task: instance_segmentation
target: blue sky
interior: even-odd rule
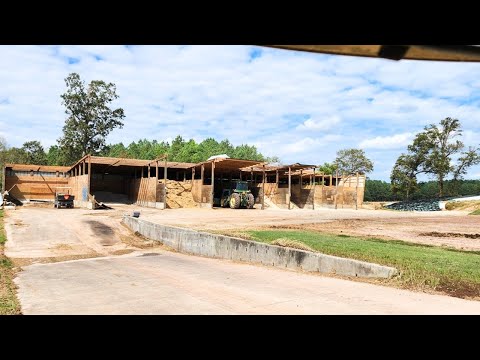
[[[348,147],[363,148],[376,166],[371,178],[387,180],[396,158],[405,151],[414,134],[430,123],[437,123],[447,116],[458,118],[463,124],[465,145],[480,146],[480,64],[436,62],[404,61],[313,54],[249,46],[0,46],[0,133],[10,146],[20,146],[27,140],[40,140],[46,149],[60,137],[65,116],[60,97],[65,90],[64,78],[71,72],[78,72],[86,82],[98,79],[116,83],[119,97],[115,105],[123,107],[126,115],[124,128],[111,133],[107,141],[128,144],[141,138],[170,141],[177,134],[200,141],[207,137],[227,138],[235,145],[246,143],[256,145],[264,155],[278,155],[284,163],[295,162],[318,164],[333,161],[337,150]],[[470,169],[467,178],[480,178],[480,166]]]

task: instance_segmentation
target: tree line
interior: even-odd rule
[[[366,182],[364,201],[399,201],[405,199],[404,195],[393,191],[392,188],[391,183],[384,181],[367,179]],[[480,180],[459,180],[455,181],[451,180],[446,180],[444,183],[444,197],[466,196],[479,195],[480,193]],[[417,183],[417,190],[411,194],[409,200],[424,200],[438,197],[438,183],[435,179],[431,181],[421,182]]]
[[[122,143],[111,144],[107,145],[100,151],[94,154],[100,156],[142,159],[149,160],[154,159],[167,153],[169,161],[186,162],[190,162],[195,163],[204,161],[214,155],[225,154],[232,158],[244,159],[273,162],[278,161],[278,157],[266,157],[258,151],[256,147],[252,145],[244,144],[236,146],[232,145],[228,139],[223,140],[219,142],[212,138],[208,138],[198,143],[191,139],[186,141],[179,134],[171,143],[162,141],[143,139],[136,142],[132,142],[126,146]],[[7,147],[6,143],[4,139],[0,139],[0,161],[4,163],[11,163],[45,165],[72,165],[71,161],[67,162],[58,145],[50,146],[47,153],[39,141],[29,141],[24,143],[22,147]]]

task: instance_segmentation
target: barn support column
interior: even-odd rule
[[[288,208],[290,211],[291,194],[291,167],[289,167],[288,174]]]
[[[356,179],[355,196],[355,209],[358,210],[358,192],[359,174],[360,173],[356,172]]]
[[[91,193],[91,155],[89,155],[88,158],[88,172],[87,177],[88,181],[87,190],[87,201],[89,200],[88,196],[89,197]],[[93,198],[92,205],[92,209],[95,209],[95,201]],[[85,172],[85,168],[84,166],[84,170]]]
[[[165,157],[164,166],[164,186],[163,193],[164,205],[163,209],[166,209],[167,207],[167,157]]]
[[[338,188],[338,170],[336,170],[335,176],[336,182],[335,186],[336,192],[335,190],[334,204],[336,210],[337,208],[337,204]]]
[[[215,167],[215,161],[212,162],[211,177],[211,198],[210,202],[213,210],[214,202],[214,185]]]
[[[313,169],[313,179],[312,194],[313,192],[312,201],[312,208],[314,211],[315,207],[315,187],[316,183],[315,174],[315,166]]]
[[[264,210],[264,206],[265,190],[265,165],[263,165],[262,172],[262,210]]]
[[[275,193],[278,193],[279,183],[279,172],[277,168],[276,173],[276,188]]]

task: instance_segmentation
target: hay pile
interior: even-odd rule
[[[198,206],[193,199],[191,191],[192,187],[192,183],[187,181],[188,182],[169,180],[167,182],[167,208],[194,208]]]

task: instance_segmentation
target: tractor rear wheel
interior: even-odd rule
[[[234,209],[238,209],[240,206],[241,198],[240,200],[240,196],[238,193],[234,193],[231,195],[230,202],[230,208]]]
[[[248,209],[252,209],[254,207],[255,199],[253,195],[254,194],[249,193],[248,195],[247,193],[247,207]]]

